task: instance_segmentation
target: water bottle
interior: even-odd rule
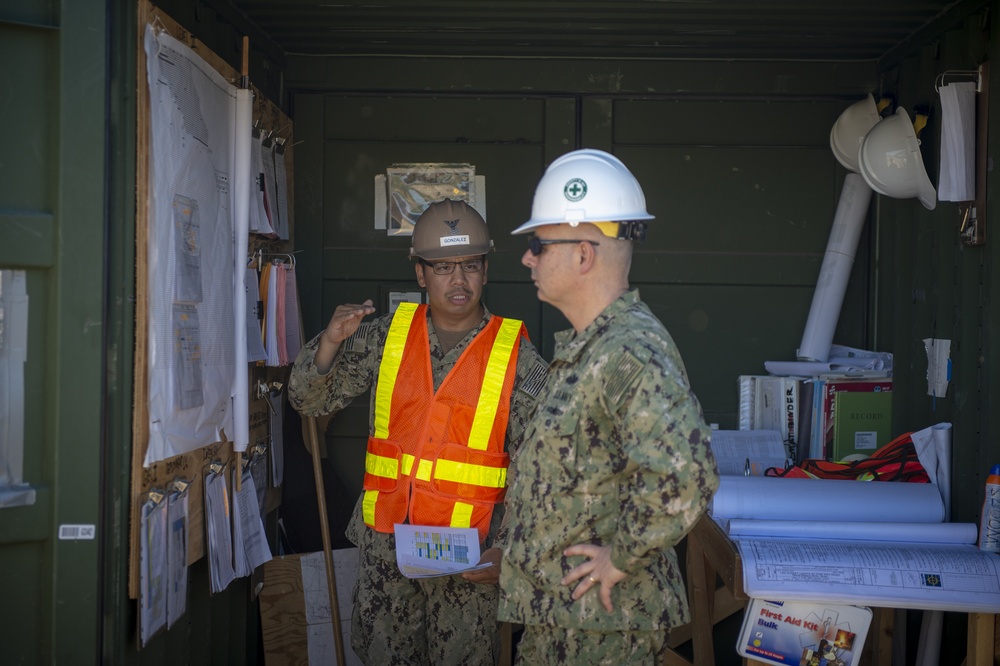
[[[1000,553],[1000,463],[992,467],[986,481],[985,488],[985,496],[982,508],[979,541],[979,548],[984,551]]]

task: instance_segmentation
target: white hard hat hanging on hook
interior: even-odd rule
[[[873,127],[865,137],[859,149],[858,163],[860,172],[867,184],[876,192],[894,198],[918,198],[925,208],[932,210],[936,207],[936,191],[925,170],[920,149],[920,142],[907,112],[901,106],[896,112]]]
[[[858,152],[864,138],[880,119],[879,112],[873,97],[869,92],[868,96],[846,108],[840,115],[831,128],[830,141],[832,152],[841,165],[855,173],[859,173]]]

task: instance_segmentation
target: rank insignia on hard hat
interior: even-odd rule
[[[579,201],[585,197],[588,189],[585,181],[579,178],[574,178],[567,182],[564,188],[564,196],[570,201]]]
[[[484,255],[494,249],[485,221],[481,214],[465,201],[445,199],[429,205],[415,223],[411,240],[410,256],[428,261],[465,256]],[[447,229],[437,226],[440,221]]]

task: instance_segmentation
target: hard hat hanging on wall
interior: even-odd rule
[[[831,148],[838,161],[848,170],[855,173],[859,173],[858,155],[861,144],[867,134],[880,120],[879,110],[870,92],[867,97],[851,105],[841,113],[831,129],[830,140]]]
[[[920,150],[920,143],[908,114],[903,108],[898,108],[896,113],[876,123],[865,136],[858,151],[858,169],[867,184],[876,192],[894,198],[918,198],[925,208],[932,210],[936,207],[936,191],[930,181],[924,166]]]

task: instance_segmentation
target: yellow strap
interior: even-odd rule
[[[370,491],[365,491],[363,501],[363,517],[366,524],[374,526],[375,524],[375,512],[379,491],[375,490],[368,490]]]
[[[451,527],[460,527],[467,528],[471,526],[471,519],[473,507],[471,504],[460,502],[456,502],[453,511],[451,521]]]
[[[522,322],[514,319],[504,319],[491,350],[469,439],[468,446],[473,449],[484,450],[488,448],[489,440],[502,392],[507,369],[514,347],[518,342]]]
[[[381,439],[388,439],[392,396],[400,367],[410,326],[418,305],[404,302],[399,304],[390,326],[385,343],[379,373],[375,404],[374,437]]]
[[[433,465],[432,461],[425,459],[421,459],[419,463],[416,475],[416,478],[423,481],[430,481]]]
[[[365,469],[367,473],[376,476],[393,479],[398,479],[398,467],[396,459],[367,452],[365,460]]]
[[[504,488],[506,484],[507,469],[438,459],[436,467],[435,478],[439,480],[495,488]]]

